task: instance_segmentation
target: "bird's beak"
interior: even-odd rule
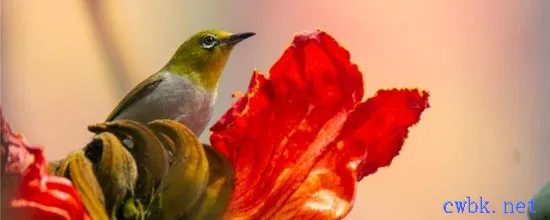
[[[234,45],[240,42],[245,39],[246,39],[255,35],[255,33],[251,32],[243,32],[245,33],[240,33],[231,35],[223,40],[223,44],[230,45]]]

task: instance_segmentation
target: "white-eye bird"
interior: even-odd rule
[[[177,121],[185,125],[193,131],[196,136],[200,136],[206,127],[212,115],[214,103],[215,103],[220,76],[232,50],[237,43],[256,34],[249,32],[233,34],[220,30],[205,30],[191,36],[180,46],[167,64],[159,71],[137,85],[132,91],[127,94],[106,119],[107,122],[119,119],[127,119],[145,123],[158,119],[169,119]]]

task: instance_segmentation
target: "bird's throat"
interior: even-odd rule
[[[178,75],[186,78],[199,88],[201,88],[209,92],[216,93],[218,85],[221,74],[221,70],[215,69],[207,68],[203,70],[192,70],[194,69],[183,66],[167,65],[164,69],[168,72],[172,74]]]

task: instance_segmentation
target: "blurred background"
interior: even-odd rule
[[[221,28],[232,32],[253,31],[259,34],[235,48],[224,72],[213,121],[217,120],[234,100],[228,96],[232,91],[245,91],[254,67],[265,73],[290,42],[294,33],[319,28],[328,32],[351,52],[352,60],[360,66],[366,78],[366,95],[371,95],[379,88],[417,86],[431,91],[431,108],[424,112],[420,125],[413,128],[403,149],[390,167],[364,179],[360,184],[355,207],[346,219],[526,219],[525,214],[461,215],[445,215],[442,209],[444,201],[483,196],[497,210],[502,210],[502,200],[529,200],[550,178],[550,115],[550,87],[548,41],[544,44],[543,39],[550,39],[548,19],[544,31],[543,11],[550,12],[548,1],[534,0],[449,0],[385,1],[358,0],[342,1],[317,0],[299,1],[286,0],[274,1],[235,0],[231,1],[129,0],[113,1],[99,0],[67,1],[1,0],[1,103],[14,129],[23,133],[30,142],[45,145],[48,160],[61,159],[70,151],[80,148],[92,137],[85,126],[104,120],[121,98],[140,81],[161,68],[189,35],[206,28]],[[200,139],[209,140],[206,131]]]

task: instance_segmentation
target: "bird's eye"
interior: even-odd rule
[[[203,37],[201,41],[202,47],[206,49],[212,48],[216,44],[217,40],[214,36],[210,35],[206,35],[208,36]]]

